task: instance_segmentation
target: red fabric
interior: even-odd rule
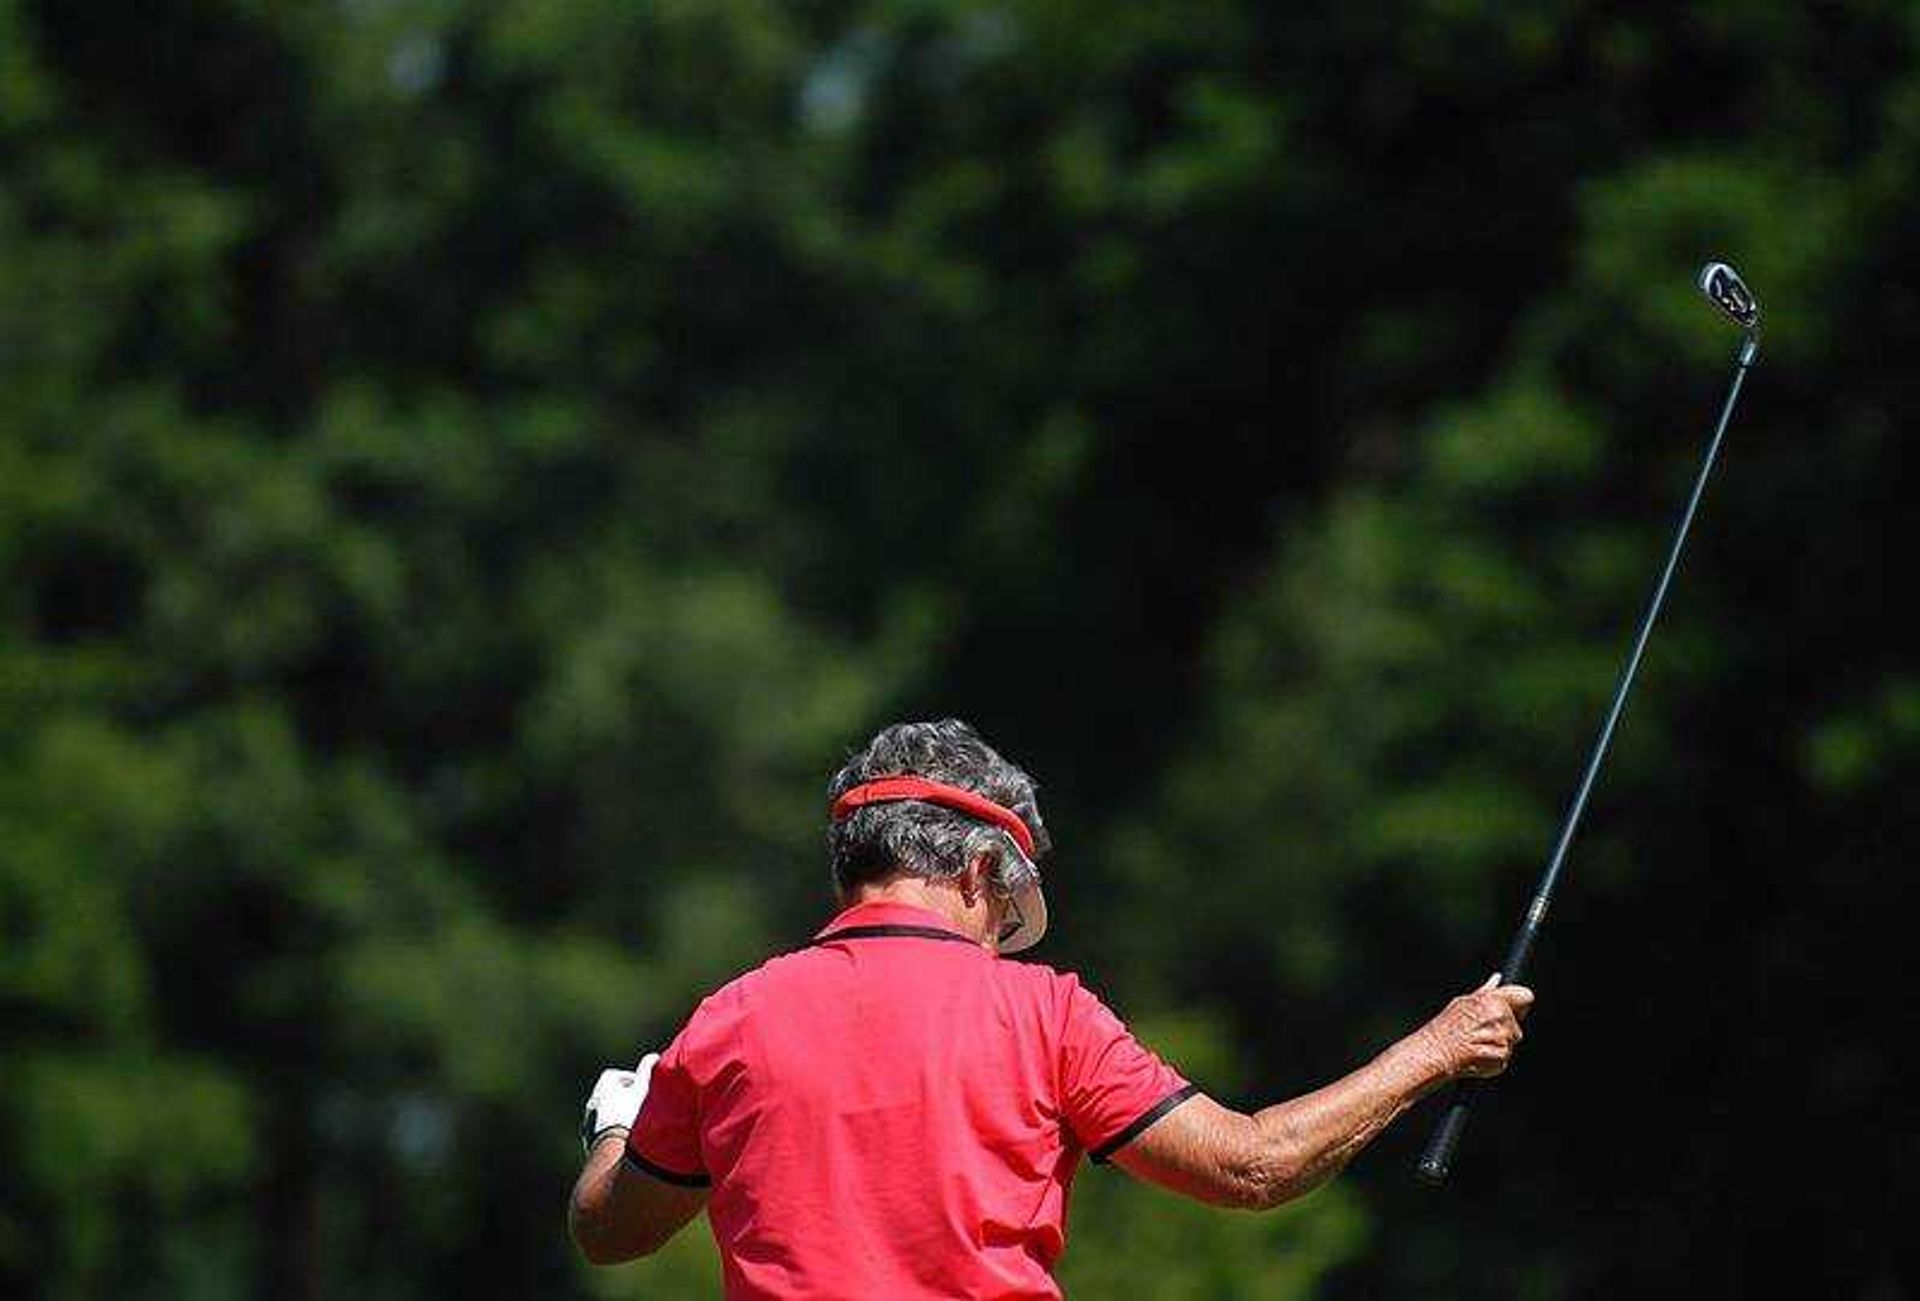
[[[897,776],[877,779],[849,789],[832,806],[830,813],[835,822],[842,820],[858,808],[875,803],[921,800],[960,811],[999,827],[1009,833],[1030,860],[1036,853],[1035,838],[1024,820],[1011,810],[976,792],[915,776]]]
[[[1003,960],[962,937],[890,936],[831,938],[850,927],[905,925],[954,933],[932,913],[900,905],[867,903],[841,913],[814,947],[770,961],[707,998],[661,1058],[627,1147],[630,1160],[658,1177],[712,1180],[709,1222],[723,1258],[728,1298],[1058,1298],[1051,1271],[1062,1250],[1069,1189],[1080,1160],[1189,1088],[1183,1078],[1142,1045],[1077,978],[1034,964]]]

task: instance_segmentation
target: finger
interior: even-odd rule
[[[1528,987],[1516,985],[1499,987],[1495,992],[1506,1001],[1516,1014],[1521,1014],[1535,1002],[1535,993]]]

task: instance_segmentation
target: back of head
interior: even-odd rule
[[[861,886],[904,874],[931,880],[955,879],[981,854],[995,863],[995,885],[1008,894],[1037,884],[1037,871],[1006,831],[959,811],[919,800],[866,804],[829,826],[828,845],[835,888],[843,900],[851,899]],[[898,723],[884,729],[838,771],[827,788],[830,806],[851,788],[885,777],[916,776],[972,792],[1015,812],[1034,836],[1036,858],[1050,846],[1037,806],[1033,778],[991,748],[969,724],[955,718],[935,721]]]

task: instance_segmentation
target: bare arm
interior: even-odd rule
[[[1113,1155],[1113,1161],[1135,1176],[1210,1203],[1265,1210],[1296,1198],[1332,1177],[1396,1118],[1427,1093],[1456,1078],[1499,1074],[1521,1036],[1519,1021],[1534,996],[1522,986],[1494,987],[1490,984],[1452,1001],[1437,1017],[1354,1072],[1318,1090],[1247,1115],[1224,1107],[1202,1094],[1174,1109]]]
[[[592,1148],[574,1188],[569,1207],[569,1230],[586,1260],[597,1265],[615,1264],[649,1255],[658,1250],[707,1205],[708,1189],[678,1186],[650,1176],[623,1160],[627,1131],[612,1129],[603,1134]]]

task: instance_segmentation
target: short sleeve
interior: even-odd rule
[[[1067,1005],[1061,1045],[1062,1100],[1067,1124],[1094,1161],[1100,1163],[1199,1090],[1150,1050],[1139,1043],[1110,1008],[1072,977],[1065,977]]]
[[[701,1155],[699,1098],[696,1078],[690,1063],[690,1040],[696,1032],[696,1022],[690,1022],[662,1054],[653,1071],[648,1093],[627,1140],[626,1161],[650,1176],[682,1187],[706,1187],[711,1183]]]

